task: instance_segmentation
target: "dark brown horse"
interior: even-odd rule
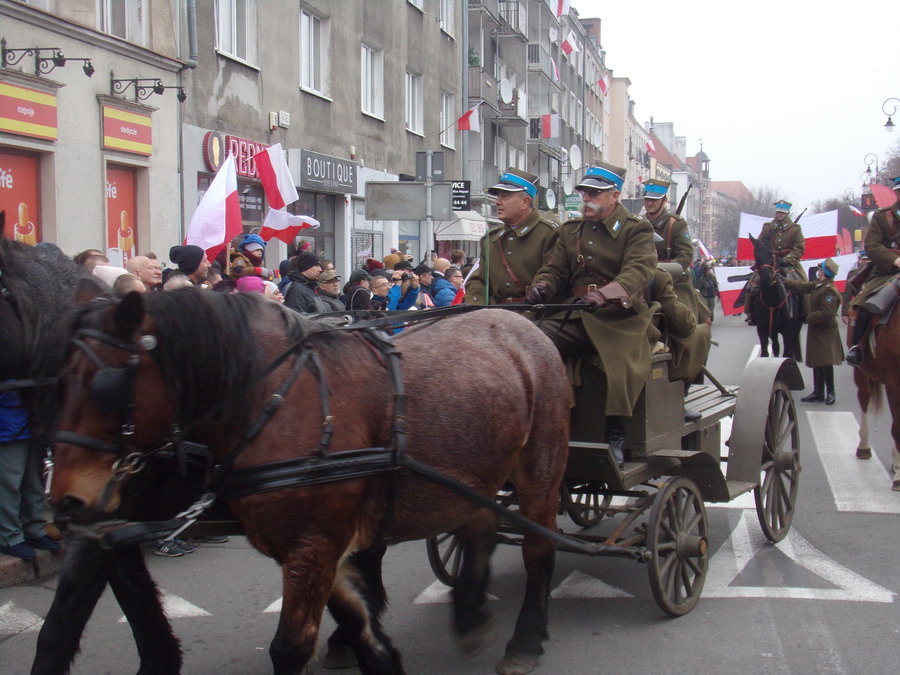
[[[773,356],[777,357],[781,354],[780,335],[784,345],[784,356],[798,361],[802,359],[799,335],[803,321],[799,314],[800,305],[795,295],[787,291],[782,280],[782,274],[777,265],[777,261],[773,247],[768,239],[757,239],[750,235],[750,241],[754,248],[755,268],[758,274],[759,291],[751,309],[751,313],[760,341],[760,356],[769,357],[769,343],[771,342]]]
[[[60,514],[83,526],[103,520],[128,497],[130,480],[110,481],[114,463],[126,456],[139,464],[178,428],[193,440],[206,444],[224,466],[234,459],[234,476],[250,474],[254,467],[292,460],[368,448],[396,447],[404,437],[408,455],[491,499],[507,480],[516,486],[522,514],[545,527],[554,528],[559,486],[567,455],[570,392],[558,354],[550,342],[529,321],[503,310],[484,310],[441,320],[439,330],[416,325],[394,340],[402,358],[402,380],[426,391],[438,391],[449,372],[468,372],[467,390],[435,407],[430,397],[409,398],[403,418],[395,417],[386,355],[361,333],[307,320],[272,302],[252,295],[229,296],[190,290],[89,303],[75,322],[76,342],[63,373],[65,394],[50,499]],[[381,580],[381,561],[386,545],[452,531],[463,539],[464,561],[455,593],[455,626],[464,644],[478,643],[485,630],[488,560],[496,541],[497,517],[468,500],[413,473],[394,471],[328,483],[232,492],[230,505],[254,546],[282,565],[283,605],[278,629],[269,651],[277,674],[301,673],[314,652],[321,615],[327,603],[339,626],[329,640],[328,661],[342,663],[350,649],[365,673],[401,673],[401,658],[379,625],[386,599]],[[522,550],[528,578],[523,606],[498,673],[526,673],[535,666],[547,633],[547,607],[555,544],[528,533]],[[278,410],[255,434],[248,434],[268,405]],[[395,433],[405,420],[406,436]]]
[[[892,418],[891,432],[894,444],[892,455],[892,488],[900,492],[900,307],[895,306],[891,315],[884,324],[879,324],[879,315],[872,318],[872,337],[866,341],[866,351],[862,366],[854,369],[854,381],[857,387],[857,397],[861,412],[860,429],[859,433],[860,439],[855,454],[861,459],[870,459],[872,455],[868,429],[868,413],[871,406],[873,412],[877,414],[881,405],[883,390],[887,391],[888,404]],[[851,320],[855,320],[855,310],[850,311]],[[852,328],[848,333],[848,343],[851,339]]]

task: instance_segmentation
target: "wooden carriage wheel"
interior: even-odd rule
[[[602,520],[613,497],[602,492],[606,485],[589,483],[568,485],[564,482],[561,486],[561,499],[564,510],[574,523],[580,527],[587,528],[594,526]]]
[[[795,509],[801,468],[799,461],[799,431],[796,418],[796,410],[791,392],[783,382],[775,381],[769,401],[762,452],[760,482],[754,490],[758,520],[765,536],[772,542],[782,541],[790,528]]]
[[[462,562],[463,550],[458,536],[450,533],[445,533],[434,537],[429,537],[426,541],[428,559],[432,570],[439,581],[447,586],[454,587],[457,581]]]
[[[681,616],[693,609],[700,597],[709,563],[708,540],[708,521],[702,496],[694,482],[684,477],[676,477],[665,484],[656,495],[649,517],[647,543],[651,555],[648,566],[651,589],[659,607],[670,616]]]

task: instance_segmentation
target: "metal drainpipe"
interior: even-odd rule
[[[179,243],[185,239],[185,195],[183,117],[183,103],[179,102],[177,118],[177,149],[178,153],[177,164],[177,172],[179,184],[180,219],[181,237]],[[198,54],[197,23],[196,18],[196,0],[186,0],[187,23],[189,46],[189,58],[177,73],[177,83],[179,87],[183,87],[183,71],[187,69],[193,69],[197,68]]]

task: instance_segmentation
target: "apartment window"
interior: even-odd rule
[[[300,54],[301,88],[323,95],[327,95],[328,83],[328,21],[304,10],[301,14]]]
[[[450,148],[454,148],[455,131],[455,106],[454,101],[455,97],[451,94],[441,92],[440,127],[441,131],[440,142],[443,146]]]
[[[451,35],[453,34],[454,24],[454,20],[455,0],[440,0],[439,17],[441,30]]]
[[[362,112],[383,119],[383,51],[374,49],[364,43],[361,47],[361,97],[362,101],[361,108]]]
[[[101,28],[103,32],[139,44],[144,44],[143,22],[144,4],[143,0],[102,0],[101,9]]]
[[[256,12],[256,0],[217,0],[216,6],[217,16],[217,50],[222,53],[248,63],[254,63],[256,59],[256,41],[255,34]]]
[[[424,133],[423,114],[424,99],[423,82],[422,76],[407,72],[406,75],[406,110],[405,121],[407,130],[420,135]]]

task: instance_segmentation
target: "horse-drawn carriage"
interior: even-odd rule
[[[661,610],[676,617],[690,611],[700,598],[709,560],[709,530],[704,502],[724,503],[753,490],[761,530],[770,541],[777,542],[786,537],[794,513],[800,474],[798,425],[791,391],[804,387],[797,365],[790,359],[753,359],[745,370],[740,387],[725,387],[703,368],[709,383],[693,384],[686,396],[682,381],[669,381],[668,370],[672,357],[668,352],[654,356],[650,374],[633,416],[626,424],[628,460],[620,467],[605,444],[600,385],[603,373],[584,365],[573,411],[568,460],[558,507],[580,530],[566,530],[558,542],[558,550],[593,555],[628,557],[646,563],[653,594]],[[438,579],[449,586],[455,584],[462,553],[452,533],[428,539],[428,559]],[[515,523],[506,523],[499,532],[503,543],[520,544],[521,528]],[[496,500],[506,508],[516,508],[515,490],[503,490]],[[722,439],[722,419],[732,418],[730,439]],[[685,408],[700,412],[700,420],[685,421]]]

